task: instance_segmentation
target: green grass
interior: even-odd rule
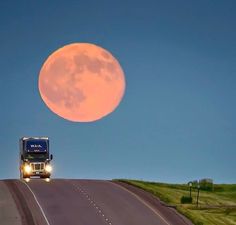
[[[236,184],[214,184],[214,191],[206,191],[200,190],[199,205],[197,208],[196,202],[197,190],[192,189],[193,204],[181,204],[180,200],[183,195],[189,196],[189,187],[184,184],[170,184],[150,182],[141,181],[133,180],[118,180],[120,181],[128,183],[143,189],[150,192],[158,197],[163,201],[175,207],[179,212],[183,214],[191,220],[194,224],[199,225],[236,225]]]

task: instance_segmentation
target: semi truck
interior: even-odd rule
[[[28,179],[32,177],[46,178],[49,179],[51,175],[52,170],[51,161],[53,159],[53,155],[49,153],[49,138],[47,137],[23,137],[19,139],[20,157],[20,178],[23,179]]]

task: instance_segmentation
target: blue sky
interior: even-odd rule
[[[235,171],[236,167],[236,101],[236,44],[236,1],[211,1],[207,0],[193,1],[128,1],[53,1],[0,1],[0,50],[1,73],[0,78],[0,125],[1,161],[0,178],[18,178],[18,160],[19,156],[18,141],[21,136],[50,136],[51,151],[54,155],[54,177],[106,179],[119,178],[128,178],[169,182],[182,182],[209,177],[218,183],[236,183]],[[47,56],[60,47],[73,42],[85,42],[97,44],[110,51],[119,61],[126,75],[126,93],[119,107],[110,115],[99,121],[91,123],[75,123],[64,120],[50,111],[41,99],[38,89],[38,75],[41,67]]]

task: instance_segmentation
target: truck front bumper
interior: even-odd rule
[[[26,164],[23,168],[23,177],[26,178],[30,178],[32,176],[47,177],[49,178],[51,174],[51,168],[50,164],[42,162],[34,162],[32,163]]]

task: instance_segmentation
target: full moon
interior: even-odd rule
[[[90,122],[98,120],[113,112],[119,104],[125,92],[125,78],[124,73],[119,63],[111,53],[104,49],[96,45],[87,43],[73,43],[60,48],[51,54],[44,63],[40,71],[38,84],[41,97],[50,110],[62,118],[75,122]]]

